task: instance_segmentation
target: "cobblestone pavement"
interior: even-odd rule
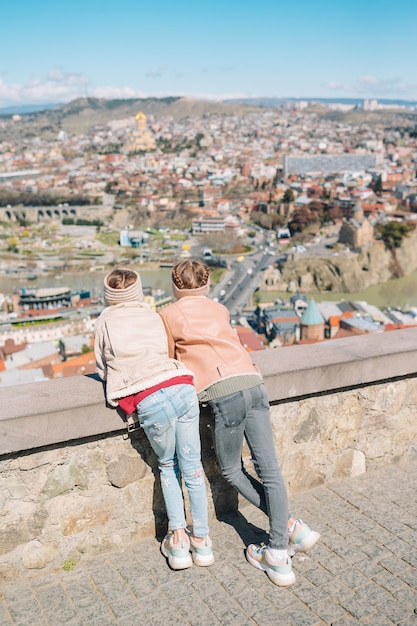
[[[310,526],[322,533],[322,540],[306,555],[297,555],[292,559],[298,582],[291,587],[281,588],[273,585],[264,572],[255,569],[245,559],[244,548],[247,543],[265,541],[265,517],[249,505],[241,509],[242,513],[212,524],[211,534],[214,542],[216,561],[214,566],[174,572],[169,569],[155,539],[141,540],[122,553],[112,553],[83,562],[67,573],[62,570],[34,575],[0,587],[0,625],[61,626],[97,625],[104,626],[176,625],[211,626],[217,625],[302,626],[365,624],[369,626],[417,626],[417,461],[388,467],[380,471],[308,491],[291,499],[291,512],[307,521]]]

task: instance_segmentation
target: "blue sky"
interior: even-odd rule
[[[201,1],[82,0],[22,0],[8,3],[4,0],[0,15],[0,107],[18,104],[66,102],[81,96],[113,98],[179,95],[202,98],[267,97],[391,98],[417,100],[417,0],[285,0],[219,0]]]

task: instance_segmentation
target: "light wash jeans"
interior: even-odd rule
[[[216,454],[223,476],[246,499],[267,514],[270,526],[269,533],[269,547],[277,549],[288,549],[288,499],[286,489],[276,455],[269,411],[269,403],[264,383],[253,388],[234,393],[203,403],[209,407],[211,415],[214,445]],[[256,472],[262,482],[258,481],[245,470],[242,460],[242,449],[244,436],[249,447]]]
[[[187,384],[180,384],[161,389],[150,395],[137,405],[139,420],[158,459],[163,494],[171,530],[186,528],[183,496],[181,486],[181,474],[188,491],[194,535],[203,538],[209,534],[206,490],[203,470],[201,462],[201,448],[199,430],[199,405],[194,386]]]

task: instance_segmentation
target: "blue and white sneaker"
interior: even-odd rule
[[[195,565],[202,567],[212,565],[214,562],[214,558],[211,539],[208,537],[202,541],[198,542],[190,535],[190,544],[192,556],[192,559]]]
[[[318,532],[311,530],[308,525],[304,523],[301,519],[297,519],[289,533],[289,541],[288,554],[291,556],[298,552],[306,552],[315,545],[321,536]]]
[[[246,557],[249,563],[255,567],[266,572],[271,581],[278,586],[289,586],[296,582],[296,578],[292,568],[291,559],[288,557],[279,561],[273,562],[267,551],[267,546],[263,544],[259,545],[255,544],[250,544],[246,550]]]
[[[161,544],[161,553],[167,558],[169,566],[174,570],[179,570],[191,567],[193,563],[190,552],[190,546],[189,542],[182,541],[177,544],[173,544],[173,533],[169,532],[165,537]]]

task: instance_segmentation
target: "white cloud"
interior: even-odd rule
[[[106,99],[113,99],[136,98],[147,97],[147,94],[138,91],[130,87],[98,87],[89,89],[88,96]]]
[[[34,104],[68,102],[76,98],[89,96],[108,99],[144,97],[148,95],[128,86],[120,87],[105,86],[101,87],[94,87],[85,75],[64,72],[58,69],[52,69],[45,78],[35,78],[25,84],[7,83],[0,76],[0,107],[18,104]]]
[[[365,75],[358,78],[354,83],[348,84],[335,81],[331,81],[324,84],[325,87],[334,91],[338,91],[347,95],[369,97],[369,96],[378,97],[399,98],[416,97],[417,93],[417,84],[413,83],[408,83],[399,77],[389,78],[382,78],[372,75]]]
[[[51,102],[66,102],[76,98],[87,94],[88,89],[90,82],[88,78],[82,75],[62,72],[61,70],[54,69],[44,78],[35,78],[24,84],[12,83],[8,83],[0,78],[0,106],[6,106],[12,104],[31,104]]]
[[[87,84],[90,82],[88,78],[80,74],[71,73],[63,72],[60,68],[56,68],[49,71],[47,77],[47,81],[53,83],[64,83],[68,85],[82,85]]]

